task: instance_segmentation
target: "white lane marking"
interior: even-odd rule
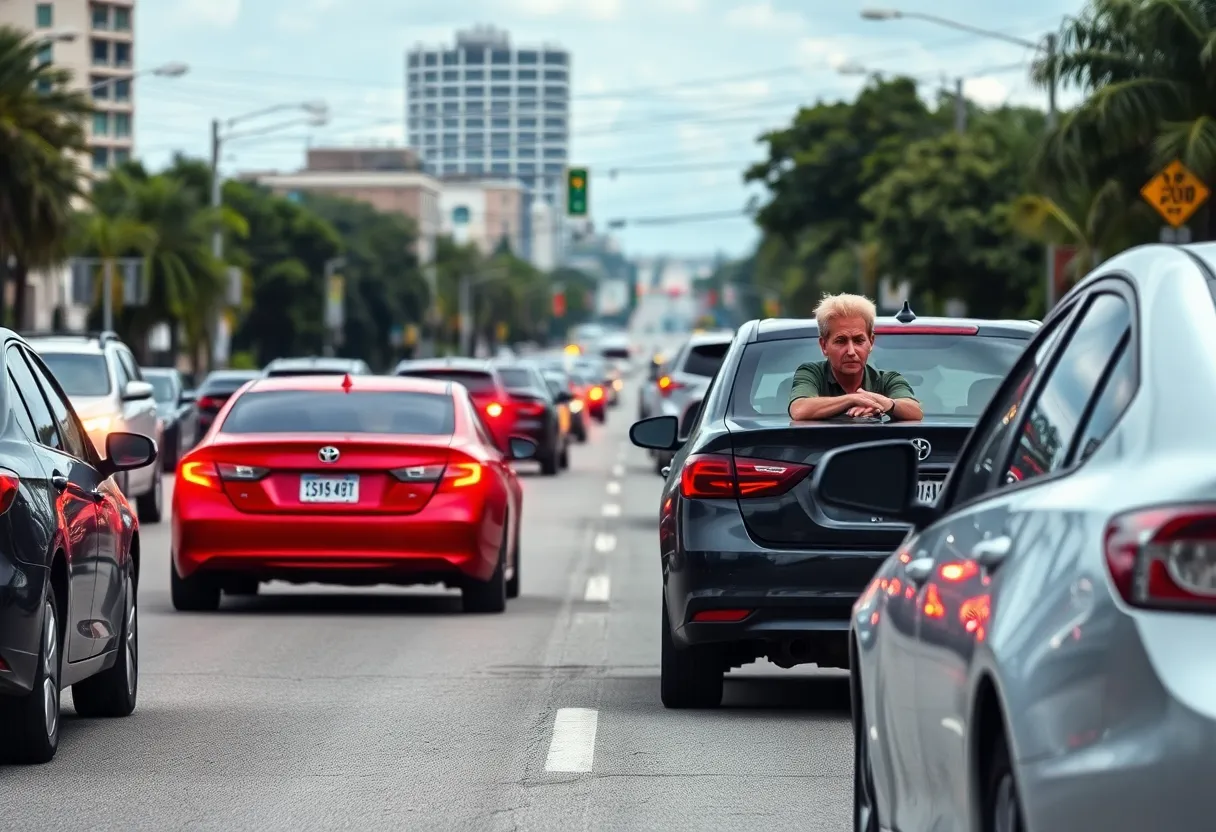
[[[621,507],[616,504],[604,504],[602,512],[603,516],[608,517],[619,517],[621,514]]]
[[[556,712],[551,743],[546,762],[546,772],[589,773],[593,764],[598,717],[598,710],[583,708],[561,708]]]
[[[610,579],[608,575],[593,575],[588,579],[584,597],[585,601],[590,602],[607,603],[610,599]]]
[[[599,553],[607,553],[615,549],[617,541],[615,536],[607,533],[599,533],[594,540],[594,548]]]
[[[618,464],[613,466],[612,471],[612,475],[616,477],[623,477],[625,470],[623,465]]]
[[[612,481],[607,484],[607,493],[610,495],[619,495],[621,491],[620,483]]]

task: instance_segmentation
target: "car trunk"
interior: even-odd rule
[[[399,436],[351,435],[330,443],[311,434],[219,434],[207,456],[217,468],[223,490],[238,510],[249,513],[308,514],[412,514],[423,509],[434,493],[449,460],[452,436]],[[339,457],[333,462],[321,462],[325,448],[337,448]]]
[[[738,500],[747,531],[759,541],[780,546],[877,550],[895,549],[907,533],[907,526],[870,515],[822,506],[814,501],[811,490],[811,472],[828,450],[852,444],[885,439],[921,440],[929,445],[929,455],[920,462],[919,492],[922,500],[934,500],[975,421],[971,418],[945,418],[926,422],[862,423],[830,422],[797,424],[782,416],[728,420],[733,455],[738,459],[792,463],[810,468],[792,488],[780,494]]]

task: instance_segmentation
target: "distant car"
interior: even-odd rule
[[[208,374],[196,391],[196,407],[198,415],[198,430],[200,437],[209,430],[216,416],[231,395],[247,382],[262,376],[262,372],[255,370],[217,370]]]
[[[300,357],[296,358],[277,358],[268,363],[262,373],[262,377],[274,377],[312,375],[367,375],[372,373],[369,367],[363,360],[329,357]]]
[[[721,365],[734,337],[734,333],[718,331],[693,334],[687,339],[667,364],[662,366],[653,387],[658,399],[651,397],[648,404],[658,404],[658,412],[650,415],[671,415],[684,422],[692,412],[689,404],[701,400]],[[656,472],[663,477],[674,456],[671,451],[654,451],[652,455]]]
[[[276,580],[356,585],[441,583],[461,589],[466,612],[501,612],[520,589],[520,525],[522,518],[522,489],[509,460],[531,458],[536,444],[520,436],[509,440],[509,455],[499,451],[480,411],[462,386],[439,379],[357,376],[349,386],[332,377],[298,377],[255,380],[228,401],[218,415],[214,430],[180,462],[173,499],[170,579],[172,602],[177,610],[216,610],[223,594],[255,594],[261,581]]]
[[[153,465],[158,448],[147,436],[112,430],[106,433],[104,458],[93,445],[62,386],[55,381],[48,367],[15,332],[0,329],[4,384],[0,408],[0,509],[5,543],[0,548],[0,758],[19,763],[46,763],[55,756],[61,736],[61,691],[70,685],[76,714],[83,717],[123,717],[134,711],[138,689],[137,589],[140,553],[140,522],[113,476]]]
[[[570,422],[569,431],[574,440],[581,443],[587,441],[586,409],[583,400],[576,394],[574,382],[570,376],[563,370],[548,367],[542,370],[542,374],[555,401],[563,398],[563,392],[568,398],[566,407],[568,412]]]
[[[552,476],[569,466],[569,448],[570,438],[568,402],[574,397],[564,390],[553,395],[539,368],[527,363],[499,363],[497,370],[508,392],[510,410],[513,415],[512,435],[526,436],[538,445],[536,457],[540,463],[542,475]]]
[[[509,452],[509,442],[517,415],[510,406],[511,396],[495,363],[480,359],[455,357],[451,358],[408,360],[400,362],[395,371],[396,376],[437,379],[459,383],[466,388],[484,418],[500,451]]]
[[[181,456],[193,447],[199,437],[199,421],[195,392],[186,388],[184,377],[178,370],[170,368],[143,368],[144,378],[154,387],[154,396],[163,427],[163,443],[159,449],[163,470],[173,472]]]
[[[872,439],[905,437],[916,442],[924,460],[916,487],[922,500],[933,501],[981,412],[1039,327],[1028,322],[920,318],[879,320],[870,363],[881,369],[901,372],[911,384],[926,414],[923,422],[882,422],[844,417],[821,422],[792,423],[787,411],[794,372],[801,362],[821,358],[815,320],[767,320],[744,323],[716,365],[713,382],[704,390],[700,416],[684,414],[690,434],[681,441],[679,417],[670,414],[636,422],[629,435],[637,446],[674,454],[660,502],[659,545],[664,563],[660,694],[666,707],[716,707],[722,699],[724,672],[763,657],[783,667],[812,663],[825,667],[848,667],[847,633],[852,607],[880,564],[907,534],[907,524],[872,513],[840,510],[822,505],[812,497],[811,474],[825,453],[835,448]],[[695,409],[695,397],[681,403]]]
[[[152,386],[143,377],[142,371],[128,346],[113,332],[87,333],[32,333],[26,339],[50,369],[70,399],[96,449],[104,455],[107,436],[114,431],[136,433],[149,437],[159,446],[163,444],[162,428]],[[119,488],[128,496],[135,499],[141,521],[148,524],[160,522],[163,511],[163,486],[161,465],[125,469],[117,475]]]

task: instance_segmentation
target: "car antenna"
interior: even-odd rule
[[[915,315],[910,306],[910,302],[905,300],[900,311],[895,317],[895,319],[902,323],[909,323],[915,320],[917,316]]]
[[[344,376],[341,386],[345,393],[349,393],[353,385],[350,374],[346,373]]]

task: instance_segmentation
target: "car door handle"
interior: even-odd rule
[[[973,549],[971,556],[980,566],[991,569],[1002,563],[1012,547],[1012,540],[1007,535],[980,541]]]
[[[931,557],[922,557],[913,560],[906,564],[904,568],[904,572],[907,580],[918,584],[924,581],[932,574],[935,560]]]
[[[671,466],[669,465],[661,468],[660,473],[665,479],[669,475],[671,470]]]
[[[99,491],[88,491],[72,483],[67,477],[60,474],[54,474],[50,480],[55,489],[61,493],[68,490],[87,498],[95,502],[100,502],[104,497]]]

